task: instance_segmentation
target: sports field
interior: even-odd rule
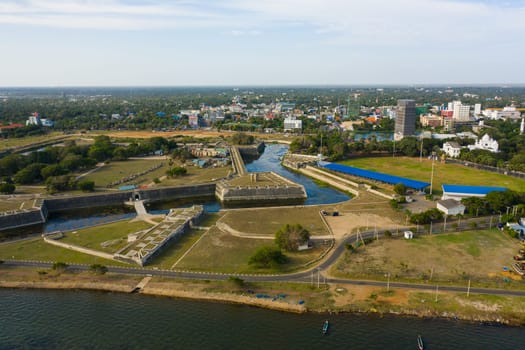
[[[442,193],[441,184],[452,184],[482,186],[499,186],[518,191],[525,191],[525,180],[492,172],[465,167],[460,165],[452,164],[445,164],[435,160],[434,165],[433,188],[435,193]],[[420,158],[400,157],[368,157],[366,158],[357,158],[341,162],[343,164],[365,169],[393,175],[400,176],[416,180],[430,182],[432,169],[432,161],[424,158],[420,162]]]

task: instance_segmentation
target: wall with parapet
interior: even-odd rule
[[[207,184],[183,186],[154,189],[150,189],[89,195],[70,197],[44,199],[37,204],[41,206],[32,210],[24,211],[18,211],[11,213],[0,213],[0,230],[4,230],[9,229],[44,223],[47,221],[48,213],[54,213],[63,211],[98,207],[123,205],[123,203],[131,199],[135,199],[136,194],[140,199],[150,202],[158,202],[185,198],[215,196],[215,183]]]

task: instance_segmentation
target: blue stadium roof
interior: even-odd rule
[[[400,183],[404,184],[406,186],[417,190],[421,190],[431,185],[428,183],[410,179],[392,175],[362,169],[344,165],[332,163],[324,163],[324,162],[319,165],[327,169],[369,179],[383,182],[394,185]]]
[[[496,191],[505,191],[509,189],[502,187],[480,186],[453,185],[442,184],[443,192],[454,193],[463,193],[470,194],[485,195],[491,192]]]

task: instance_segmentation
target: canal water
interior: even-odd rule
[[[323,315],[317,314],[291,314],[245,306],[192,301],[134,294],[116,294],[102,292],[0,289],[0,349],[220,349],[391,349],[417,349],[417,335],[421,334],[428,350],[445,350],[524,349],[525,331],[520,328],[469,323],[450,320],[356,314]],[[323,335],[321,331],[325,319],[331,321],[328,335]]]

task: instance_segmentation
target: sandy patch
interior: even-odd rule
[[[341,239],[346,235],[354,233],[357,228],[366,229],[368,226],[368,230],[391,228],[398,226],[396,223],[389,218],[375,214],[366,213],[364,214],[360,214],[349,212],[340,212],[338,216],[325,216],[326,220],[333,232],[336,239]]]

